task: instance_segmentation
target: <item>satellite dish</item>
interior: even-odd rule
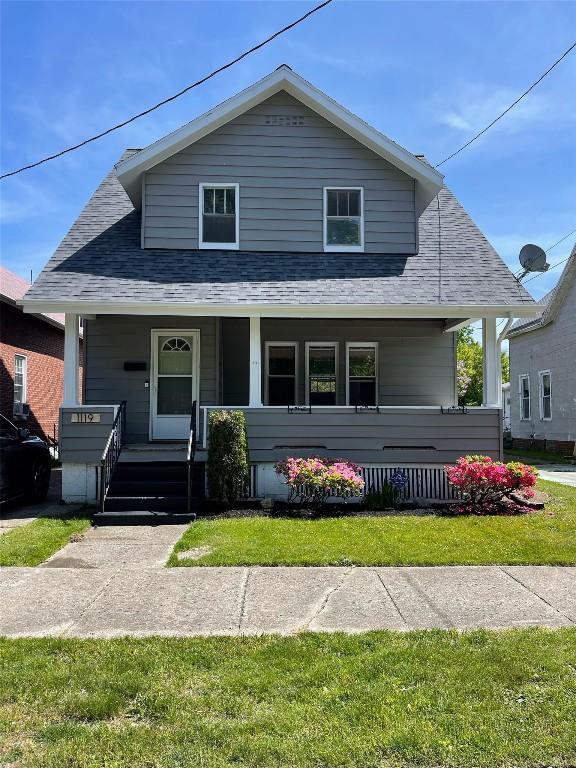
[[[546,261],[546,254],[544,250],[538,246],[533,244],[526,244],[520,249],[519,258],[520,263],[523,268],[523,272],[519,279],[522,280],[528,273],[535,272],[545,272],[550,268]]]

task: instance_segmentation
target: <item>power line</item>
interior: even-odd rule
[[[576,228],[548,248],[545,252],[547,253],[565,240],[572,235],[576,233]]]
[[[545,72],[534,82],[511,104],[488,125],[462,146],[435,166],[437,168],[444,164],[457,155],[474,142],[485,133],[510,111],[527,95],[576,47],[576,41],[549,67],[549,69]]]
[[[225,64],[221,66],[195,82],[187,86],[175,94],[161,101],[147,109],[73,146],[67,148],[57,153],[7,173],[0,175],[0,179],[4,179],[33,168],[78,149],[107,135],[131,123],[140,118],[149,114],[164,105],[177,99],[186,93],[206,82],[218,74],[226,70],[256,51],[260,49],[281,35],[292,29],[320,10],[332,3],[334,0],[325,0],[294,21],[274,33],[264,40]]]
[[[548,273],[549,272],[568,261],[571,255],[553,265],[545,272],[535,274],[529,278],[523,283],[524,285],[532,280],[536,279],[536,278]]]

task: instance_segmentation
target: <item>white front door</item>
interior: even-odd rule
[[[199,352],[200,334],[198,330],[163,329],[152,330],[151,371],[151,440],[185,440],[189,437],[191,408],[194,400],[198,401],[199,393]]]

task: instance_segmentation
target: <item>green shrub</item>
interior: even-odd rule
[[[364,508],[370,511],[377,511],[387,509],[396,508],[398,497],[398,493],[392,484],[385,482],[379,491],[371,486],[365,493],[362,503]]]
[[[238,500],[245,492],[249,479],[249,461],[245,414],[241,411],[220,410],[222,411],[211,411],[209,415],[209,441],[207,463],[207,474],[208,494],[210,498],[231,504]]]

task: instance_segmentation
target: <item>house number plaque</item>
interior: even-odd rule
[[[77,413],[71,413],[71,423],[99,423],[101,420],[101,413],[83,412]]]

